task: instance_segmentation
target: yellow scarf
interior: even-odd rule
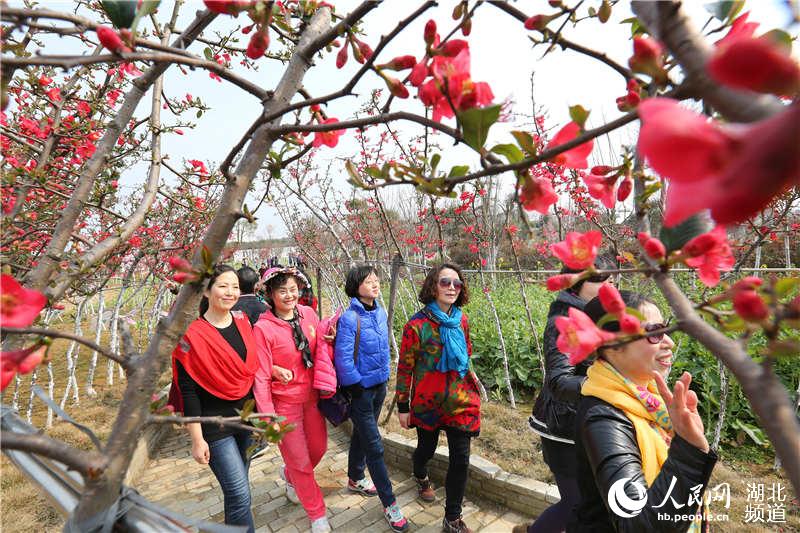
[[[648,486],[652,485],[667,457],[669,443],[672,436],[672,426],[663,401],[657,390],[655,382],[651,380],[646,387],[638,387],[624,377],[607,361],[599,359],[587,370],[587,379],[582,386],[581,393],[585,396],[593,396],[603,400],[621,410],[632,422],[635,430],[638,447],[641,455],[643,472]]]

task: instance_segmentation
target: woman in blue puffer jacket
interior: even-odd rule
[[[348,460],[348,490],[368,496],[379,495],[384,511],[384,515],[392,530],[400,533],[409,527],[397,504],[384,460],[384,450],[377,423],[387,391],[387,383],[390,372],[389,337],[387,312],[377,303],[380,292],[380,281],[375,267],[368,265],[351,267],[346,279],[345,293],[352,298],[350,306],[342,315],[338,322],[336,335],[334,359],[339,385],[349,391],[351,398],[351,419],[353,427]],[[369,471],[372,482],[365,476],[365,466]]]

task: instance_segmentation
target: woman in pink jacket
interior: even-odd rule
[[[263,279],[267,300],[271,308],[260,316],[254,327],[254,331],[260,368],[256,373],[253,390],[259,412],[275,413],[286,418],[296,428],[285,436],[279,446],[285,465],[281,475],[287,482],[287,496],[292,502],[302,504],[310,520],[312,533],[330,532],[323,495],[313,473],[327,449],[327,430],[325,421],[317,406],[318,398],[332,395],[336,388],[336,375],[333,367],[330,343],[325,337],[327,333],[319,330],[319,320],[312,308],[298,305],[299,292],[306,279],[300,272],[292,268],[272,268],[264,273]]]

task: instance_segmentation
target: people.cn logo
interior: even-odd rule
[[[641,483],[634,481],[630,481],[632,478],[621,478],[612,484],[609,490],[608,499],[609,508],[618,516],[624,518],[630,518],[638,515],[647,503],[647,494],[646,489]],[[637,499],[630,498],[625,491],[625,487],[628,482],[634,487],[637,493]]]

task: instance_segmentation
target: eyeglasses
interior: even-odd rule
[[[443,277],[438,280],[439,287],[444,288],[452,287],[457,290],[461,290],[464,284],[460,279],[456,278],[451,278]]]
[[[644,331],[648,333],[655,331],[666,329],[670,325],[667,323],[652,323],[650,324],[645,324],[643,327]],[[651,344],[658,344],[662,342],[666,333],[664,332],[660,332],[655,334],[646,336],[645,339]]]

